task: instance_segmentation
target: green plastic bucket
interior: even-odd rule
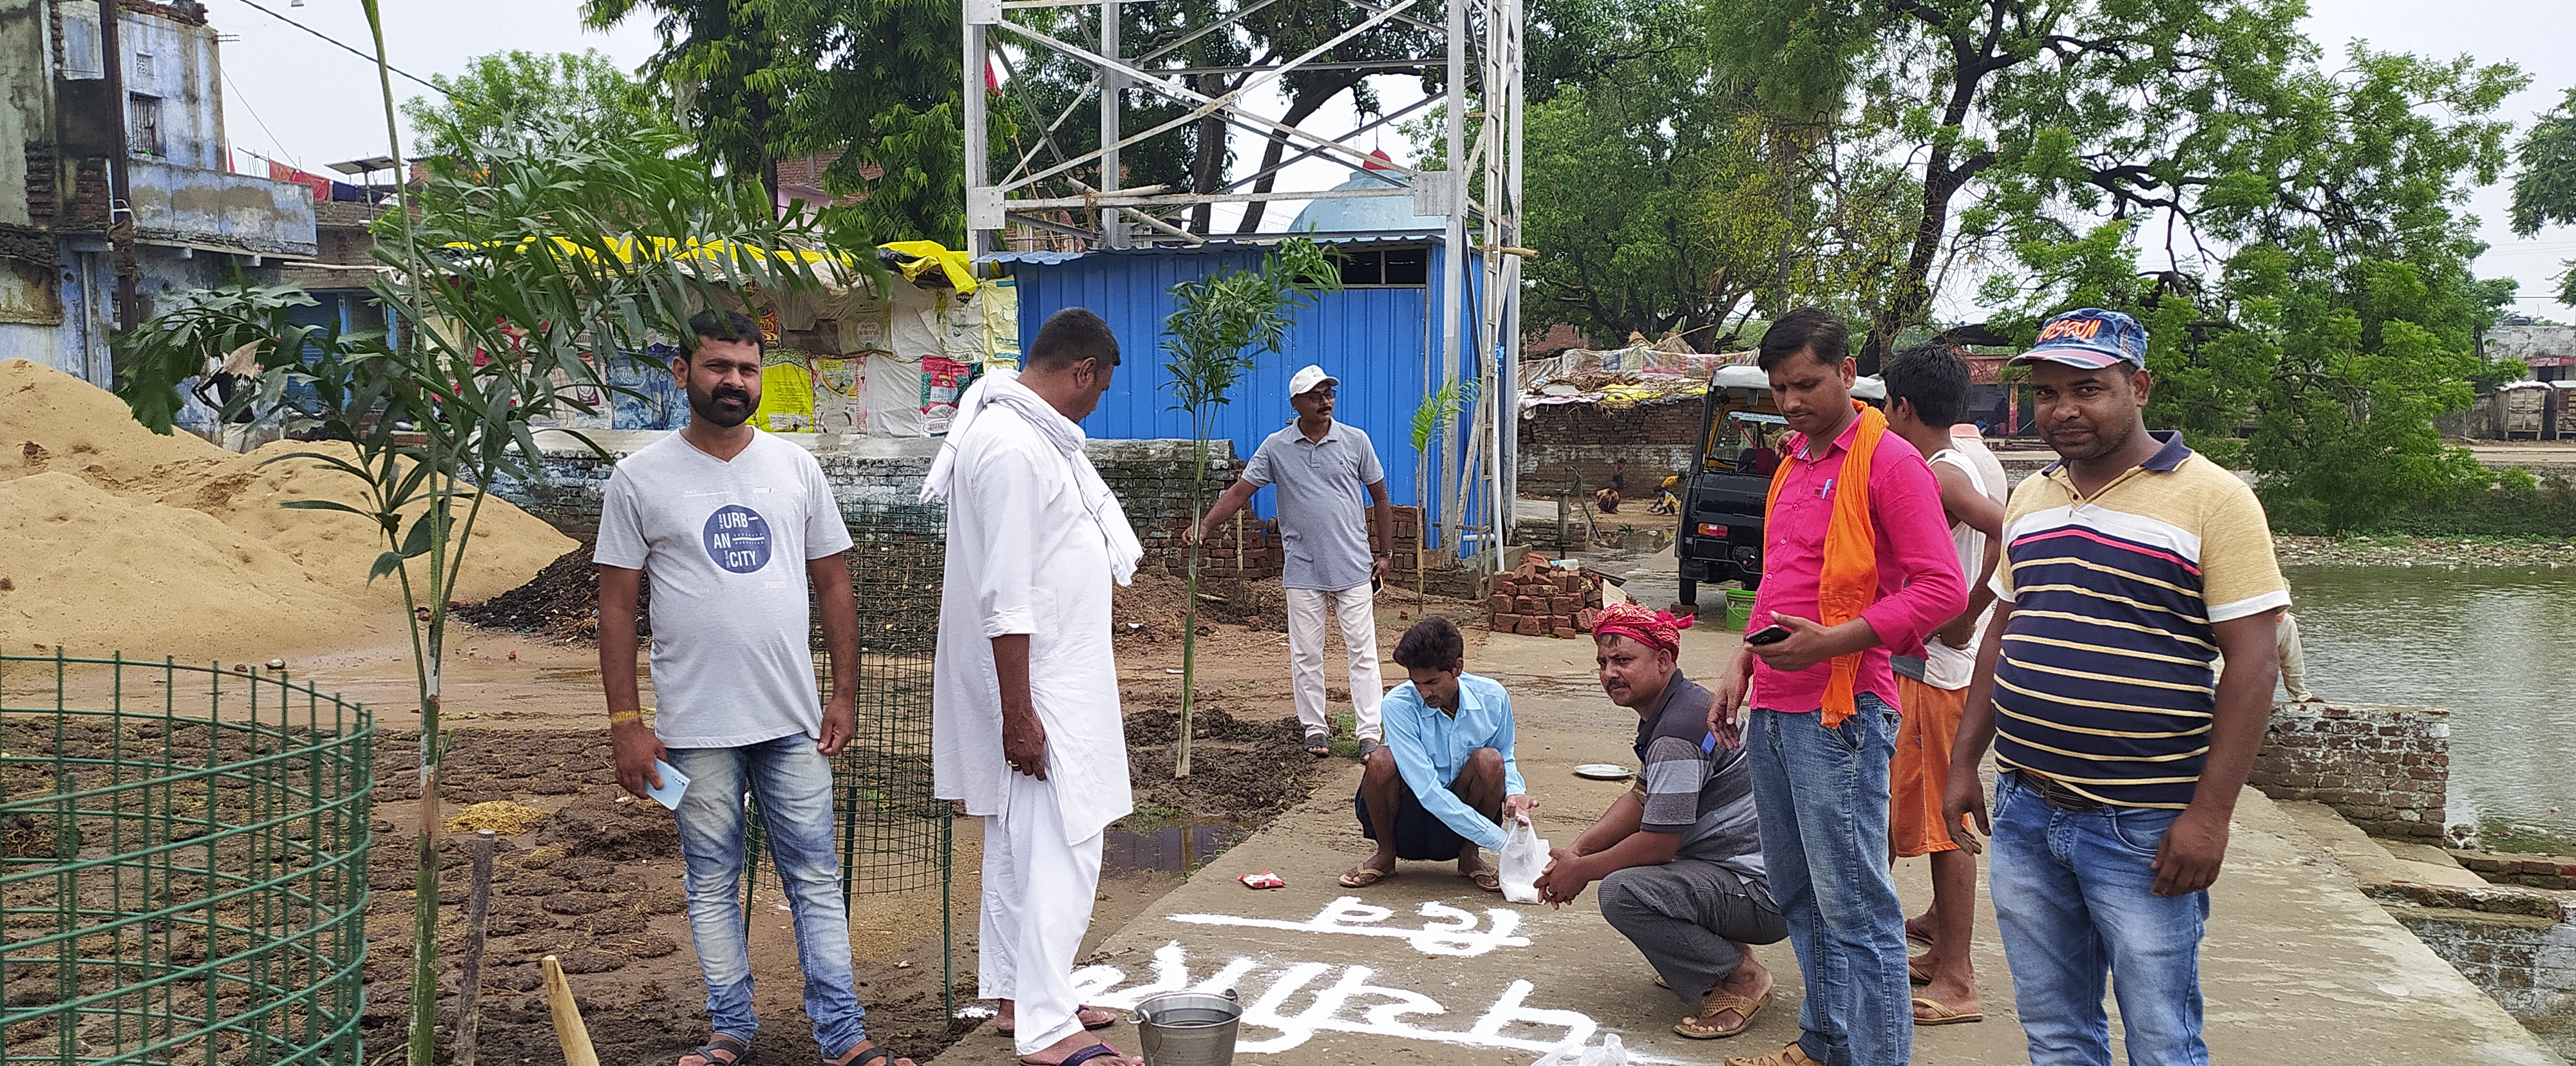
[[[1740,632],[1748,627],[1757,592],[1744,590],[1725,590],[1725,629]]]

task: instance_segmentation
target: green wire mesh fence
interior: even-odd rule
[[[952,935],[946,903],[953,872],[953,805],[933,795],[931,741],[933,665],[945,553],[945,510],[931,507],[845,502],[841,510],[855,542],[848,557],[860,633],[855,696],[857,719],[853,739],[834,760],[836,828],[841,832],[844,897],[935,889],[943,893],[943,959],[949,958]],[[753,897],[784,898],[773,867],[760,862],[765,843],[758,818],[752,818],[746,844],[745,915],[749,921]],[[820,691],[830,692],[833,668],[817,617],[812,635]]]
[[[368,711],[269,671],[57,655],[0,657],[0,982],[9,992],[1,1023],[6,1063],[109,1064],[329,1063],[357,1066],[373,731]]]

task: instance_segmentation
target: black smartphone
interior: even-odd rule
[[[1748,635],[1745,639],[1745,644],[1753,646],[1773,644],[1786,639],[1792,634],[1786,626],[1775,624]]]

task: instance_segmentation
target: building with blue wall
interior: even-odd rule
[[[1423,398],[1441,385],[1443,241],[1434,232],[1317,237],[1343,256],[1345,288],[1299,313],[1280,353],[1262,353],[1218,413],[1211,439],[1231,440],[1238,456],[1248,458],[1261,441],[1293,420],[1286,384],[1297,368],[1316,363],[1339,380],[1336,419],[1366,431],[1374,442],[1394,504],[1427,504],[1430,523],[1447,522],[1438,493],[1442,459],[1435,439],[1427,465],[1432,492],[1417,492],[1417,471],[1424,469],[1411,444],[1411,419]],[[1199,245],[1097,250],[1079,253],[999,253],[986,258],[1015,279],[1022,350],[1048,316],[1067,307],[1085,307],[1103,316],[1121,342],[1123,363],[1099,409],[1084,425],[1091,437],[1106,439],[1190,438],[1188,412],[1175,409],[1162,349],[1164,321],[1176,310],[1172,285],[1229,268],[1258,269],[1271,234],[1261,242],[1213,241]],[[1493,345],[1476,342],[1476,267],[1470,262],[1467,298],[1461,301],[1461,378],[1494,377]],[[1472,517],[1489,513],[1485,492],[1476,491],[1465,512]],[[1276,514],[1267,488],[1252,501],[1259,514]],[[1512,433],[1505,431],[1503,464],[1510,470]]]

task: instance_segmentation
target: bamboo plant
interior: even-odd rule
[[[1290,238],[1265,257],[1260,271],[1229,269],[1174,285],[1170,290],[1179,308],[1166,320],[1162,345],[1174,409],[1188,413],[1193,444],[1191,521],[1204,512],[1208,450],[1217,409],[1230,403],[1231,391],[1261,353],[1280,353],[1296,311],[1313,303],[1321,294],[1341,289],[1338,266],[1323,248],[1304,238]],[[1201,546],[1194,538],[1188,547],[1179,733],[1174,777],[1189,777],[1191,716],[1194,697],[1196,624]]]

